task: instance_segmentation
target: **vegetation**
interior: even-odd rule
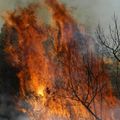
[[[103,28],[99,25],[98,26],[96,32],[97,39],[100,46],[100,48],[104,49],[103,51],[102,49],[102,54],[109,59],[109,57],[112,61],[112,64],[108,64],[109,71],[111,79],[111,80],[115,94],[116,95],[120,98],[120,26],[117,18],[114,14],[113,21],[113,25],[109,25],[109,30],[108,28],[109,33],[107,34]]]

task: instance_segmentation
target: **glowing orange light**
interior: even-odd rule
[[[45,87],[43,86],[39,86],[37,93],[38,97],[39,96],[45,97],[44,96]]]

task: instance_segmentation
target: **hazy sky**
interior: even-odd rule
[[[112,21],[112,17],[115,11],[117,16],[118,15],[119,17],[120,11],[120,0],[59,0],[65,3],[72,12],[74,17],[80,22],[87,25],[91,27],[91,29],[95,28],[98,22],[105,25]],[[1,14],[7,10],[12,10],[16,8],[18,6],[23,6],[31,2],[36,1],[34,2],[41,1],[39,0],[0,0],[0,14]],[[1,18],[0,19],[0,26],[2,26],[3,22]],[[42,1],[44,0],[41,0]]]

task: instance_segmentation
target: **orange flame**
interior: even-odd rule
[[[105,91],[111,94],[110,89],[109,90],[110,84],[106,72],[102,71],[101,63],[102,62],[93,57],[90,58],[94,60],[93,67],[91,70],[94,74],[94,77],[99,77],[98,79],[94,78],[94,80],[89,84],[93,84],[88,86],[86,79],[91,79],[87,77],[86,72],[86,68],[87,64],[83,60],[79,50],[79,42],[77,36],[76,38],[76,33],[79,33],[79,30],[75,21],[70,15],[64,6],[60,4],[57,0],[46,0],[45,2],[48,6],[52,14],[52,18],[54,22],[54,26],[48,26],[42,23],[38,23],[35,12],[38,6],[34,5],[31,5],[27,8],[17,10],[13,13],[9,13],[5,18],[7,35],[6,40],[6,46],[5,50],[8,55],[7,59],[8,59],[11,64],[19,69],[18,77],[20,80],[20,96],[23,97],[32,93],[33,94],[40,97],[39,101],[35,102],[33,98],[27,100],[33,105],[35,110],[40,108],[41,105],[45,109],[43,113],[46,113],[47,108],[49,112],[46,115],[46,119],[53,115],[55,116],[59,116],[64,119],[70,119],[78,120],[82,114],[86,118],[90,116],[84,106],[77,101],[71,100],[71,97],[75,97],[74,91],[75,90],[71,88],[76,88],[76,91],[83,100],[86,96],[86,103],[90,102],[91,96],[94,90],[92,85],[97,85],[99,82],[99,86],[96,87],[96,89],[100,88],[105,81],[108,85]],[[10,36],[14,35],[15,33],[17,37],[17,40]],[[99,94],[95,102],[97,101],[100,95]],[[89,95],[87,96],[88,91]],[[81,34],[77,35],[80,36]]]

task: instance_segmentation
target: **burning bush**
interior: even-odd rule
[[[19,80],[19,97],[23,100],[27,101],[32,107],[31,109],[24,109],[23,111],[29,115],[31,119],[39,120],[68,119],[77,120],[83,118],[90,119],[90,115],[91,116],[99,120],[105,117],[103,114],[105,115],[103,108],[108,109],[107,104],[114,103],[114,97],[112,97],[112,91],[111,93],[109,78],[106,71],[104,67],[104,63],[102,59],[98,58],[86,48],[86,39],[80,32],[76,22],[70,15],[64,6],[59,3],[55,0],[46,0],[45,2],[48,6],[49,11],[52,15],[53,25],[47,25],[42,22],[38,22],[36,15],[36,9],[40,6],[33,4],[24,9],[19,9],[11,13],[9,12],[5,17],[5,31],[6,35],[4,39],[5,41],[5,45],[4,50],[6,54],[6,60],[13,68],[18,69],[16,73]]]

